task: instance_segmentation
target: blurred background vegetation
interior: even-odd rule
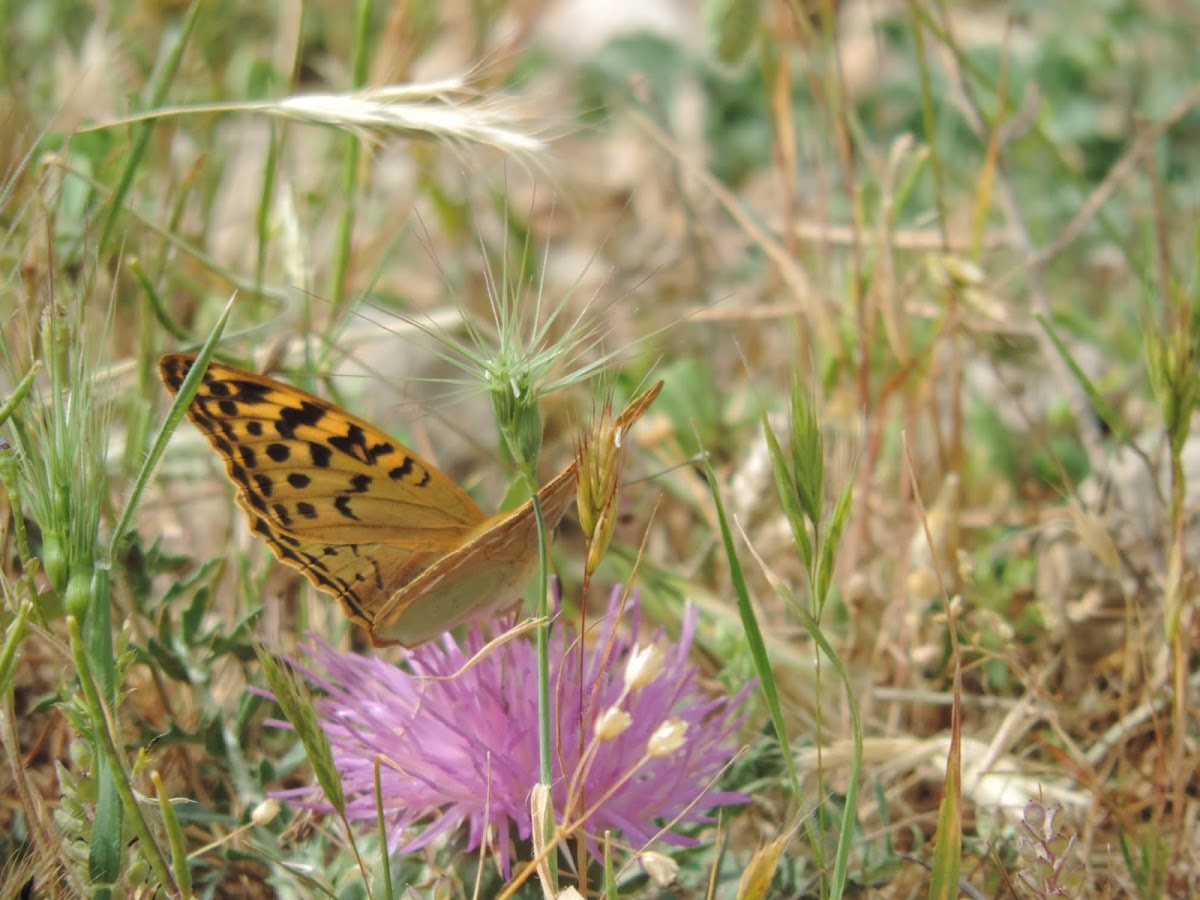
[[[1195,519],[1200,456],[1188,430],[1197,393],[1200,5],[1182,2],[967,3],[509,0],[377,2],[5,2],[0,8],[0,285],[4,624],[0,896],[155,895],[150,840],[187,850],[193,890],[203,896],[383,895],[377,852],[360,869],[331,824],[289,810],[264,823],[250,818],[267,791],[311,780],[295,736],[271,728],[254,643],[288,654],[306,629],[362,645],[336,609],[250,537],[215,456],[185,424],[151,477],[144,465],[170,402],[153,369],[159,353],[200,346],[236,292],[220,353],[243,367],[274,372],[385,427],[460,480],[486,510],[499,505],[510,475],[480,392],[460,383],[428,332],[492,328],[489,297],[503,291],[563,312],[550,343],[579,315],[594,319],[602,341],[571,364],[615,353],[602,385],[545,399],[545,474],[558,471],[602,386],[626,398],[649,377],[667,385],[637,434],[617,541],[595,595],[624,578],[648,528],[638,583],[647,620],[677,632],[684,600],[700,605],[696,657],[716,690],[734,690],[759,674],[746,614],[761,628],[781,722],[759,692],[750,702],[740,755],[720,784],[754,799],[682,853],[677,885],[661,888],[635,868],[618,885],[623,896],[955,896],[1188,896],[1200,890]],[[472,897],[478,863],[449,844],[392,863],[396,892]],[[135,834],[102,758],[104,708],[153,833]],[[817,516],[792,516],[764,423],[825,498]],[[407,112],[362,106],[383,85],[412,85]],[[583,543],[568,523],[555,549],[568,586]],[[177,803],[178,842],[155,795],[151,769]],[[819,433],[817,471],[801,452],[805,409]],[[732,544],[723,543],[712,488],[730,516]],[[744,570],[750,606],[739,606],[733,574]],[[812,564],[799,530],[827,555]],[[72,642],[65,611],[88,626]],[[500,890],[493,866],[478,895]]]

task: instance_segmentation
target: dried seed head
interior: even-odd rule
[[[763,846],[759,847],[752,856],[739,881],[737,896],[749,900],[757,900],[765,897],[776,872],[781,852],[787,841],[783,838],[778,838]]]
[[[611,400],[606,402],[590,436],[577,451],[578,474],[577,501],[579,521],[588,543],[588,570],[593,572],[612,538],[616,520],[614,513],[622,466],[624,437],[630,428],[645,412],[656,397],[663,385],[659,382],[636,397],[616,418],[612,418]]]

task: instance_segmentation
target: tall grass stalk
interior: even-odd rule
[[[335,230],[334,253],[330,275],[330,297],[335,313],[340,312],[345,301],[347,282],[346,275],[350,262],[360,168],[361,142],[354,133],[344,136],[341,187],[343,201]],[[369,0],[359,0],[356,11],[354,53],[351,76],[353,90],[360,90],[366,86],[369,61],[371,12],[374,4]]]

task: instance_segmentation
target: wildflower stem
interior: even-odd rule
[[[498,897],[498,900],[506,900],[514,895],[515,891],[523,884],[557,845],[558,841],[567,837],[583,827],[589,818],[598,810],[647,764],[655,757],[647,752],[631,767],[614,781],[594,803],[592,807],[582,812],[574,819],[557,833],[552,833],[548,838],[543,849],[521,869]],[[689,808],[699,802],[700,796],[689,805]],[[549,816],[547,821],[552,829],[553,820]]]
[[[380,840],[383,876],[383,895],[386,900],[392,900],[393,896],[392,881],[390,867],[390,855],[388,847],[387,830],[384,808],[384,796],[382,787],[380,765],[380,758],[376,756],[373,767],[375,798],[376,802],[377,824]]]
[[[33,609],[33,601],[27,596],[20,604],[15,618],[9,626],[6,633],[3,645],[0,649],[0,698],[4,698],[8,703],[9,691],[17,657],[17,652],[24,635],[28,618]]]
[[[539,570],[536,615],[543,622],[535,631],[538,719],[539,781],[549,791],[552,786],[553,773],[552,736],[549,665],[549,647],[550,625],[548,618],[548,584],[549,574],[548,541],[543,513],[539,499],[537,485],[532,471],[526,470],[524,475],[531,492],[538,536]],[[555,816],[551,807],[545,821],[545,836],[548,843],[553,837]],[[557,868],[551,862],[550,869],[552,885],[557,889]]]

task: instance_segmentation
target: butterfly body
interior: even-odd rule
[[[469,619],[517,607],[538,562],[537,522],[532,500],[512,511],[488,517],[454,480],[376,427],[315,396],[285,383],[213,361],[186,413],[220,455],[251,526],[282,562],[302,572],[317,588],[336,597],[349,618],[365,628],[374,644],[415,646]],[[547,530],[554,530],[575,497],[577,470],[574,461],[537,492]],[[160,359],[160,376],[172,394],[177,393],[196,358],[191,354],[167,354]]]

